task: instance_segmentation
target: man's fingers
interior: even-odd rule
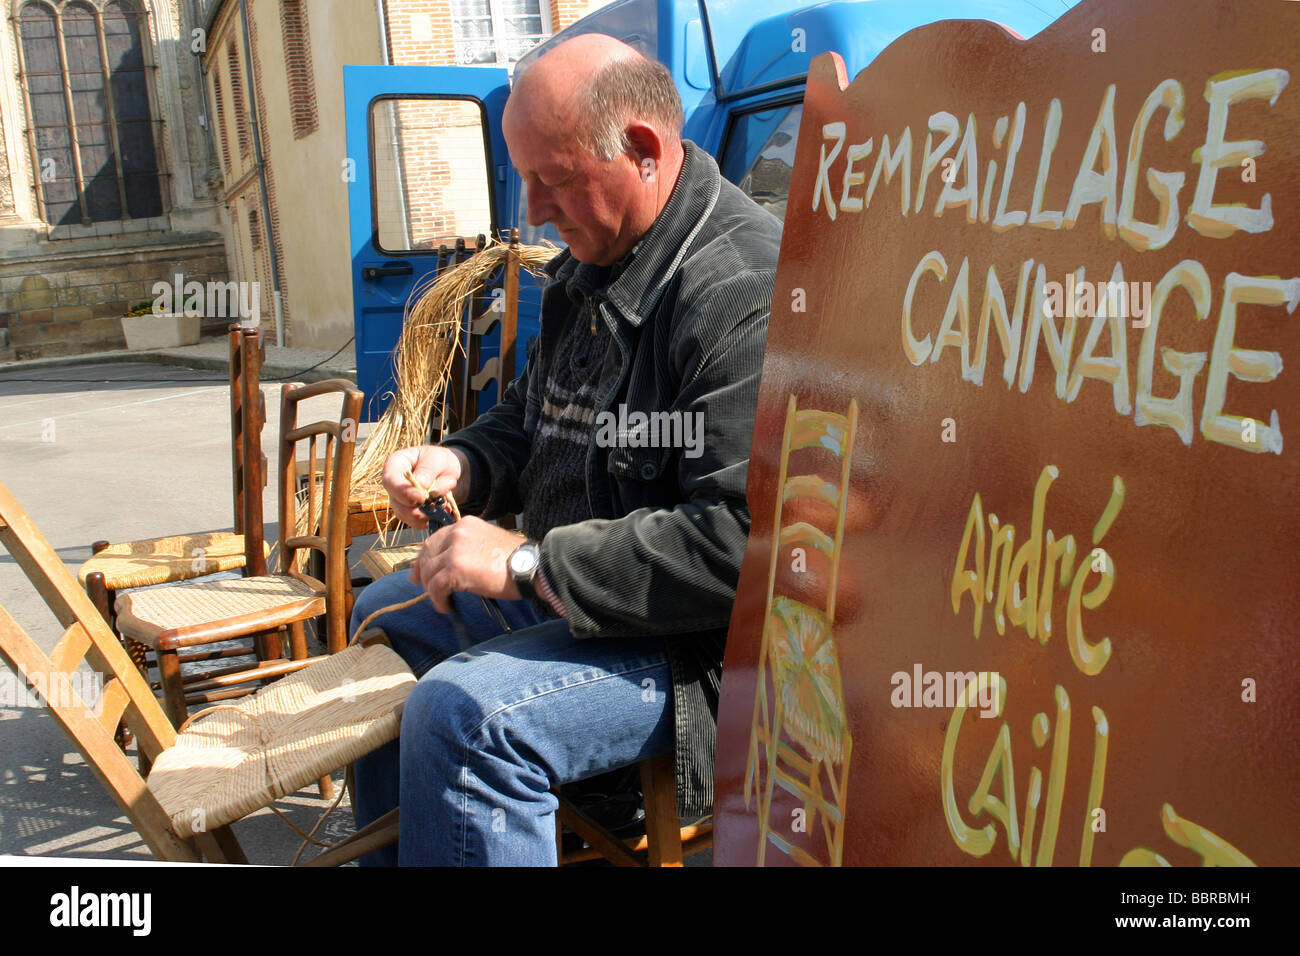
[[[412,469],[410,474],[415,478],[416,484],[412,484],[408,481],[407,486],[410,490],[415,505],[421,504],[429,491],[434,489],[438,482],[445,482],[446,476],[430,470],[423,471]]]
[[[428,581],[426,589],[436,608],[444,614],[452,611],[450,600],[450,594],[456,587],[454,576],[450,569],[444,568],[433,575]]]
[[[451,610],[449,598],[450,591],[456,587],[456,576],[445,553],[445,541],[440,531],[428,539],[412,568],[412,581],[422,586],[440,612],[447,613]]]

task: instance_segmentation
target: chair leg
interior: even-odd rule
[[[676,809],[674,753],[670,752],[640,763],[649,861],[649,867],[681,867],[683,859],[680,824]]]
[[[147,685],[149,678],[148,646],[129,638],[122,638],[129,656]],[[146,756],[141,747],[138,751],[138,765],[142,776],[147,777],[152,765],[151,761]],[[128,730],[126,734],[128,744],[131,738]]]
[[[179,728],[187,718],[187,712],[184,689],[177,652],[173,649],[165,649],[159,648],[156,653],[162,688],[164,709],[174,726]]]
[[[250,863],[228,824],[209,832],[195,834],[195,839],[207,861],[214,863],[248,864]]]
[[[291,660],[302,660],[308,657],[305,626],[304,621],[295,621],[289,625]]]
[[[277,659],[282,656],[278,630],[272,630],[254,635],[254,645],[259,662]]]
[[[399,810],[396,808],[302,865],[308,867],[336,866],[354,859],[380,848],[397,842],[399,834]]]
[[[113,632],[117,634],[114,624],[112,605],[114,596],[107,588],[103,572],[93,572],[86,576],[86,591],[92,603]],[[115,743],[125,752],[133,739],[125,720],[120,720],[114,736]],[[107,546],[107,542],[96,542],[92,547],[96,553]]]

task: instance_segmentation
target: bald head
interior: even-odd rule
[[[560,44],[535,61],[524,73],[516,75],[507,108],[513,103],[518,108],[554,110],[549,115],[559,118],[574,118],[586,87],[597,69],[610,64],[644,58],[632,47],[607,35],[595,33],[579,35]]]
[[[553,222],[577,259],[594,264],[612,264],[637,242],[665,206],[679,175],[684,157],[680,134],[683,110],[669,71],[620,41],[603,34],[584,34],[559,44],[517,76],[506,105],[502,123],[513,162],[527,185],[530,224]]]
[[[551,127],[579,137],[579,141],[602,160],[609,161],[630,146],[623,127],[629,120],[649,123],[667,141],[678,145],[683,118],[681,103],[670,72],[663,65],[648,59],[630,46],[605,34],[582,34],[557,46],[539,59],[517,79],[507,104],[507,114],[513,108],[537,117]]]

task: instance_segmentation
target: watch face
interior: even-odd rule
[[[530,574],[538,564],[539,556],[535,548],[521,546],[511,554],[508,563],[510,572],[517,576]]]

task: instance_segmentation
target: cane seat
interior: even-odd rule
[[[375,548],[368,551],[362,556],[361,565],[377,580],[386,575],[411,567],[418,558],[423,547],[423,541],[385,548]]]
[[[399,736],[402,705],[417,680],[405,662],[388,646],[378,643],[367,646],[355,645],[261,689],[255,696],[200,713],[177,734],[175,744],[159,755],[148,778],[148,788],[159,801],[179,836],[189,839],[196,830],[223,826],[300,789]]]
[[[89,575],[97,571],[103,573],[105,586],[114,591],[181,581],[239,569],[245,565],[245,537],[231,532],[207,532],[110,544],[82,564],[78,571],[78,579],[84,588]],[[269,555],[269,546],[263,542],[263,552]]]
[[[134,591],[118,596],[115,607],[119,631],[137,641],[155,647],[162,641],[169,641],[172,646],[185,646],[190,643],[206,643],[218,637],[216,631],[228,627],[232,619],[259,614],[263,628],[269,629],[325,613],[325,586],[311,584],[301,578],[288,575],[267,575],[227,580],[200,581],[163,588]]]

